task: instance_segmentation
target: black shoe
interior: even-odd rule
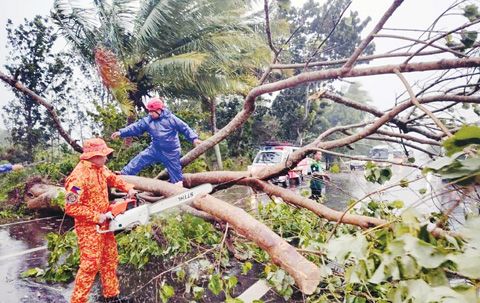
[[[133,300],[131,298],[125,297],[116,296],[114,297],[104,297],[104,303],[133,303]]]

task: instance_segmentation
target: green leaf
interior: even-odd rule
[[[242,264],[242,274],[245,275],[251,270],[253,266],[251,262],[247,261],[246,262]]]
[[[404,248],[407,253],[413,256],[419,265],[426,268],[435,268],[439,266],[443,263],[448,260],[446,255],[442,253],[434,246],[413,236],[409,234],[406,234],[399,238],[399,240],[404,242],[405,245]]]
[[[467,5],[466,5],[464,9],[464,16],[470,20],[471,22],[475,20],[480,17],[480,14],[479,14],[477,5],[471,4]]]
[[[454,134],[455,135],[444,141],[443,145],[446,150],[446,155],[450,156],[457,152],[461,151],[467,146],[473,144],[480,144],[480,127],[473,125],[465,125],[460,129]]]
[[[205,292],[205,289],[203,287],[195,286],[192,289],[193,295],[196,300],[200,300],[203,296]]]
[[[400,180],[400,187],[405,188],[407,188],[409,184],[409,180],[407,179],[404,179]]]
[[[23,278],[32,277],[36,277],[42,275],[44,272],[44,270],[40,268],[36,267],[35,268],[31,268],[21,273],[21,277]]]
[[[364,235],[360,235],[354,236],[355,235],[346,234],[334,239],[330,240],[327,245],[327,254],[328,258],[337,260],[341,262],[345,261],[348,257],[353,257],[357,259],[361,259],[364,258],[367,252],[368,243]]]
[[[221,278],[218,274],[215,274],[211,276],[211,277],[208,284],[208,288],[214,295],[218,295],[223,289],[223,282]]]
[[[229,288],[227,289],[232,289],[237,285],[238,281],[238,280],[236,276],[232,276],[227,279],[227,284],[225,285]]]
[[[478,35],[478,32],[474,31],[462,31],[461,36],[461,43],[466,47],[464,48],[468,48],[472,47],[476,40]]]
[[[160,293],[160,297],[163,303],[166,303],[171,298],[175,295],[174,288],[171,286],[165,283],[161,286]]]

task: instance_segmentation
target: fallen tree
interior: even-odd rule
[[[312,294],[315,290],[320,282],[321,276],[319,268],[313,263],[308,260],[282,238],[269,229],[266,225],[258,221],[243,210],[210,195],[198,198],[193,202],[195,208],[218,220],[228,223],[234,230],[255,243],[269,254],[273,262],[281,267],[293,277],[297,285],[302,292],[306,294]],[[63,188],[57,186],[41,184],[36,184],[29,189],[29,194],[33,196],[31,200],[27,201],[27,206],[31,209],[38,210],[49,209],[58,210],[58,206],[50,204],[64,192]],[[133,176],[122,176],[125,180],[135,185],[136,189],[141,191],[150,192],[158,195],[169,196],[183,192],[185,189],[160,180]],[[194,211],[193,215],[198,215]]]

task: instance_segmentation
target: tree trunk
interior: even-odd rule
[[[212,136],[214,136],[217,131],[216,120],[216,102],[215,98],[208,98],[207,102],[210,104],[211,122]],[[223,163],[221,154],[219,144],[214,145],[215,156],[217,161],[217,164],[218,170],[223,170]]]
[[[293,277],[297,285],[302,292],[306,294],[312,294],[315,290],[320,281],[321,276],[319,268],[313,263],[309,261],[283,239],[272,231],[265,225],[254,218],[243,210],[209,195],[195,199],[193,206],[228,223],[238,232],[254,242],[269,254],[273,262],[281,267]],[[186,189],[164,181],[134,176],[122,176],[123,179],[130,183],[134,184],[136,189],[169,196],[180,193]]]
[[[44,210],[56,212],[62,212],[63,210],[57,205],[53,205],[51,202],[58,197],[61,192],[65,193],[64,189],[60,187],[52,185],[38,183],[35,184],[27,190],[26,198],[25,199],[27,208],[31,210]]]
[[[187,207],[187,212],[198,215],[211,221],[221,221],[226,222],[238,232],[255,243],[269,254],[273,262],[278,265],[290,274],[294,279],[300,290],[306,294],[312,294],[315,290],[320,282],[321,276],[319,268],[300,254],[295,248],[290,245],[282,238],[269,229],[266,225],[258,221],[243,210],[211,196],[206,194],[206,196],[197,198],[193,204],[198,210]],[[136,189],[153,193],[158,195],[169,196],[185,191],[185,189],[164,181],[134,176],[122,176],[123,179],[130,183],[134,184]],[[27,201],[27,206],[31,209],[60,209],[50,204],[51,200],[57,198],[59,193],[65,190],[56,186],[41,184],[35,184],[29,191],[29,195],[33,197]]]

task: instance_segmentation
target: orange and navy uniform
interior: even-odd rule
[[[104,297],[113,297],[119,295],[119,285],[116,273],[118,261],[118,254],[114,233],[105,233],[101,234],[96,231],[96,226],[99,222],[100,215],[107,212],[109,207],[108,192],[108,187],[114,187],[127,192],[134,186],[125,182],[105,167],[98,167],[86,160],[81,160],[66,180],[65,187],[67,193],[66,197],[65,212],[75,219],[75,230],[77,235],[80,252],[80,267],[76,277],[71,303],[82,303],[86,302],[96,274],[100,271],[100,275]]]

